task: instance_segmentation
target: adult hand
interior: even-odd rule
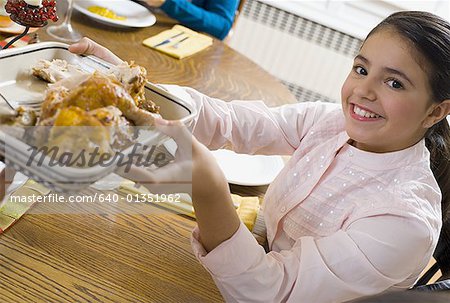
[[[143,0],[143,2],[144,2],[150,6],[153,7],[157,7],[155,8],[162,6],[165,2],[165,0]]]
[[[121,59],[108,49],[101,45],[88,38],[84,37],[78,42],[69,46],[69,51],[76,54],[93,55],[97,57],[115,65],[119,64],[124,61]]]

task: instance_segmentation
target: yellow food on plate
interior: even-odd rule
[[[13,23],[9,16],[6,16],[0,15],[0,27],[8,27]]]
[[[126,20],[126,17],[117,15],[115,12],[107,8],[99,6],[91,6],[87,9],[91,12],[101,16],[104,17],[115,20]]]

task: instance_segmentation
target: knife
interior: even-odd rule
[[[154,48],[167,44],[173,41],[173,39],[182,35],[186,33],[182,32],[180,33],[179,33],[155,45],[152,47]]]

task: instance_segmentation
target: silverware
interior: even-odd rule
[[[16,111],[19,106],[22,106],[36,110],[40,109],[41,105],[43,101],[41,100],[20,101],[16,101],[8,100],[4,95],[0,93],[0,99],[1,99],[14,111]]]
[[[182,32],[180,33],[179,33],[171,37],[170,37],[167,39],[153,46],[155,48],[169,43],[173,41],[173,39],[174,39],[186,33]]]
[[[39,110],[43,101],[39,100],[22,101],[18,101],[8,100],[0,93],[0,99],[1,99],[14,111],[15,111],[21,106],[35,110]]]
[[[7,104],[14,112],[16,108],[14,108],[12,104],[0,93],[0,98],[5,101],[6,105]]]
[[[176,49],[180,46],[180,44],[190,38],[189,36],[188,36],[184,38],[179,41],[173,45],[171,46]]]
[[[20,106],[21,106],[35,110],[39,110],[43,101],[33,100],[31,101],[25,101],[21,102],[15,101],[10,102],[12,106],[13,106],[15,110]]]

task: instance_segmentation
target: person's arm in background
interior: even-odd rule
[[[193,0],[192,3],[186,0],[144,0],[147,4],[153,7],[158,7],[171,17],[179,21],[186,26],[195,30],[205,32],[214,36],[222,40],[226,37],[232,26],[239,0],[208,0],[200,1]]]

